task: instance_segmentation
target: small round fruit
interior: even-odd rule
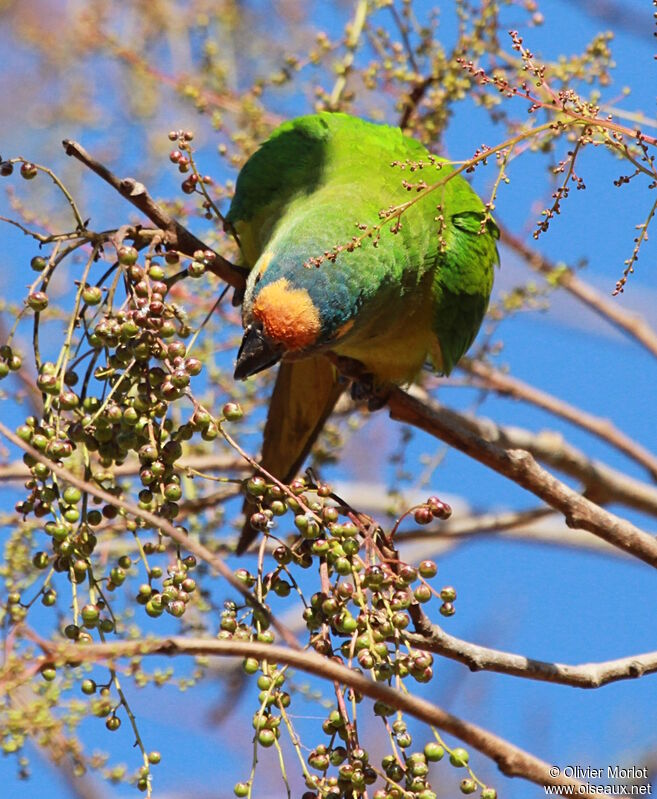
[[[436,762],[441,760],[444,756],[445,752],[444,748],[438,743],[434,741],[426,744],[424,748],[424,754],[427,760],[432,762]]]
[[[29,162],[22,162],[20,170],[21,177],[28,180],[35,178],[38,172],[37,167],[33,163]]]
[[[119,248],[117,255],[120,264],[126,266],[132,266],[136,264],[138,257],[138,252],[133,246],[123,246]]]
[[[469,760],[469,753],[465,749],[461,747],[457,747],[451,751],[449,759],[452,766],[457,767],[464,767],[468,764]]]
[[[243,418],[243,411],[241,407],[238,403],[233,402],[229,402],[224,405],[222,411],[224,418],[228,421],[237,421]]]

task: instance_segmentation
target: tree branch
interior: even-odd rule
[[[640,317],[624,310],[618,301],[613,302],[605,298],[588,284],[581,280],[568,268],[561,268],[530,247],[520,238],[511,233],[506,227],[500,225],[501,241],[524,259],[530,267],[547,278],[556,281],[558,285],[564,288],[602,318],[614,325],[639,343],[654,356],[657,357],[657,333]]]
[[[501,427],[489,419],[466,416],[443,406],[433,404],[434,410],[450,423],[462,427],[488,442],[510,450],[517,449],[526,451],[539,460],[584,483],[586,497],[600,504],[616,502],[652,515],[657,515],[657,487],[633,478],[598,461],[589,459],[583,452],[565,441],[560,433],[549,431],[536,433],[517,427]]]
[[[168,244],[190,256],[199,250],[207,250],[213,252],[214,258],[207,263],[207,268],[224,281],[239,290],[243,290],[248,270],[233,264],[218,253],[214,252],[157,204],[150,195],[145,186],[132,178],[119,179],[104,165],[95,159],[77,142],[67,139],[62,142],[67,155],[74,157],[98,175],[138,209],[158,227],[166,232]]]
[[[202,472],[221,471],[234,471],[243,472],[249,469],[242,459],[213,454],[193,455],[180,458],[175,464],[176,469],[183,472],[189,469]],[[0,482],[29,479],[30,471],[22,461],[15,461],[0,465]],[[129,459],[124,462],[112,467],[112,474],[116,477],[128,477],[138,474],[141,464],[137,459]]]
[[[544,431],[537,434],[517,427],[500,427],[490,420],[470,420],[460,415],[454,414],[461,423],[486,439],[507,449],[521,449],[527,451],[537,459],[582,482],[585,488],[585,496],[599,504],[614,502],[657,516],[657,487],[635,479],[598,461],[590,459],[577,448],[567,443],[560,434],[552,431]]]
[[[462,369],[476,378],[479,385],[511,398],[528,402],[553,414],[597,436],[644,467],[650,474],[653,479],[657,480],[657,457],[621,431],[609,420],[595,416],[529,384],[508,375],[480,361],[464,359],[459,364]]]
[[[411,607],[410,611],[416,626],[417,633],[407,633],[406,637],[413,646],[441,655],[464,664],[472,671],[490,671],[529,679],[582,688],[596,688],[617,681],[637,678],[657,671],[657,651],[603,662],[571,665],[542,661],[477,645],[450,635],[429,620],[417,605]]]
[[[279,622],[273,614],[238,580],[222,558],[212,552],[199,541],[190,537],[165,519],[124,499],[115,496],[96,485],[82,479],[61,465],[48,459],[40,452],[23,441],[0,421],[0,433],[16,446],[28,453],[39,462],[44,464],[55,474],[72,485],[102,500],[109,505],[121,508],[131,515],[141,518],[155,529],[160,531],[213,568],[243,596],[249,605],[258,607],[266,614],[277,631],[289,646],[300,649],[300,645],[293,633]]]
[[[439,406],[432,407],[417,400],[401,389],[396,387],[391,390],[388,402],[391,418],[417,427],[517,483],[563,514],[569,527],[587,530],[613,545],[657,568],[657,540],[625,520],[603,509],[563,483],[541,467],[527,450],[506,448],[486,440],[466,426],[464,418]]]
[[[103,660],[152,655],[187,656],[252,657],[283,663],[324,679],[341,683],[374,700],[379,700],[428,724],[433,725],[458,738],[494,761],[506,776],[523,778],[540,785],[574,786],[578,796],[593,798],[594,794],[587,792],[582,784],[562,776],[552,777],[548,764],[500,737],[474,724],[468,722],[419,697],[394,689],[380,682],[376,682],[332,659],[325,658],[312,651],[291,650],[286,647],[239,640],[224,640],[178,637],[142,641],[127,641],[109,644],[87,644],[82,647],[68,643],[55,644],[34,638],[45,652],[44,662],[77,664]]]

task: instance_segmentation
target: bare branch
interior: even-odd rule
[[[277,645],[269,645],[251,641],[172,637],[167,639],[152,639],[144,641],[127,641],[108,644],[88,644],[83,647],[72,644],[57,644],[35,639],[45,652],[44,662],[79,664],[102,660],[152,655],[186,656],[254,657],[287,664],[313,675],[348,686],[364,695],[407,713],[428,724],[433,725],[458,738],[495,761],[501,772],[510,777],[521,777],[540,785],[573,785],[578,796],[593,797],[582,784],[562,776],[552,777],[548,764],[500,737],[474,724],[468,722],[419,697],[394,689],[380,682],[372,681],[361,673],[346,667],[336,660],[323,657],[312,651],[293,650]]]
[[[537,459],[582,482],[585,488],[586,497],[600,504],[616,502],[652,515],[657,515],[657,487],[631,477],[599,461],[590,459],[580,450],[565,441],[560,433],[548,430],[537,433],[517,427],[501,427],[489,419],[466,416],[434,403],[434,408],[447,420],[472,432],[476,435],[507,450],[514,449],[525,450]]]
[[[78,143],[67,139],[62,142],[67,155],[74,157],[97,174],[137,208],[157,226],[167,233],[169,245],[191,256],[198,250],[211,250],[200,240],[173,218],[153,200],[144,185],[131,178],[120,179],[104,165],[95,159]],[[212,251],[215,257],[207,264],[207,268],[227,283],[239,290],[244,288],[248,270],[233,264],[218,253]]]
[[[561,268],[530,247],[521,239],[500,225],[502,235],[501,239],[504,244],[512,249],[526,261],[530,267],[547,278],[554,280],[598,315],[621,330],[640,344],[654,356],[657,357],[657,333],[641,318],[624,310],[618,301],[610,301],[578,277],[569,269]]]
[[[535,680],[581,688],[596,688],[617,681],[637,678],[657,671],[657,651],[603,662],[574,665],[546,662],[477,645],[448,634],[437,625],[431,623],[417,605],[410,609],[416,626],[417,633],[407,633],[407,638],[413,646],[433,652],[464,664],[472,671],[485,670]]]
[[[562,435],[553,431],[544,431],[537,434],[520,428],[512,427],[501,428],[489,420],[473,420],[472,429],[485,438],[509,449],[523,449],[530,453],[537,459],[582,482],[585,488],[585,496],[599,504],[615,502],[653,515],[657,515],[657,487],[635,479],[596,460],[589,459],[582,451],[564,441]],[[468,427],[470,420],[457,414],[456,415]]]
[[[399,127],[403,130],[407,129],[411,119],[428,90],[436,81],[436,77],[431,74],[423,78],[418,79],[409,94],[405,102],[399,121]]]
[[[533,544],[545,544],[550,546],[581,550],[614,557],[631,557],[630,553],[624,552],[601,539],[590,535],[587,531],[570,529],[551,508],[542,507],[534,511],[510,511],[498,513],[485,513],[451,519],[435,528],[423,528],[399,531],[394,540],[400,544],[413,544],[412,557],[416,560],[434,556],[466,543],[471,539],[485,536]],[[542,517],[554,517],[549,520]]]
[[[609,420],[598,417],[568,403],[479,361],[465,359],[460,362],[461,368],[478,379],[480,384],[497,392],[502,395],[529,402],[594,434],[643,466],[653,478],[657,480],[657,457],[622,432]]]
[[[657,540],[625,520],[603,509],[562,482],[538,465],[530,453],[525,450],[505,447],[490,442],[468,428],[464,418],[453,412],[436,405],[432,407],[417,400],[399,388],[392,388],[388,401],[391,418],[407,423],[424,430],[430,434],[512,480],[537,496],[564,515],[569,527],[584,529],[653,566],[657,566]]]
[[[205,455],[193,455],[180,458],[174,466],[180,471],[193,470],[198,472],[231,471],[243,472],[248,468],[243,460],[216,454],[209,454]],[[14,461],[0,466],[0,482],[29,479],[30,471],[22,461]],[[141,465],[137,459],[130,459],[118,465],[114,465],[112,469],[113,475],[119,477],[127,477],[138,474]]]

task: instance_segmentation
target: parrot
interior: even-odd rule
[[[472,344],[486,314],[498,258],[499,230],[482,200],[448,161],[431,154],[423,144],[396,128],[339,112],[318,112],[282,123],[244,164],[237,177],[233,198],[224,225],[236,236],[248,274],[242,301],[243,336],[234,371],[235,380],[245,379],[280,362],[264,429],[260,466],[281,482],[289,483],[297,473],[347,385],[339,363],[357,365],[358,382],[372,389],[412,383],[427,361],[437,371],[447,376]],[[256,506],[246,499],[247,518],[235,551],[242,554],[259,534],[247,521]]]

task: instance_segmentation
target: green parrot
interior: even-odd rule
[[[340,113],[321,112],[283,123],[246,162],[238,177],[226,224],[237,236],[249,273],[242,306],[244,333],[235,368],[235,379],[244,379],[281,361],[265,427],[261,458],[262,467],[282,482],[289,482],[297,472],[346,386],[336,367],[336,358],[359,365],[369,386],[411,383],[428,358],[435,369],[447,375],[473,342],[484,317],[491,293],[499,232],[477,195],[446,161],[430,154],[423,145],[394,128]],[[247,518],[236,551],[242,553],[258,534],[247,521],[255,506],[246,504]],[[413,200],[398,218],[383,217]],[[439,184],[434,191],[424,192],[423,187]]]

